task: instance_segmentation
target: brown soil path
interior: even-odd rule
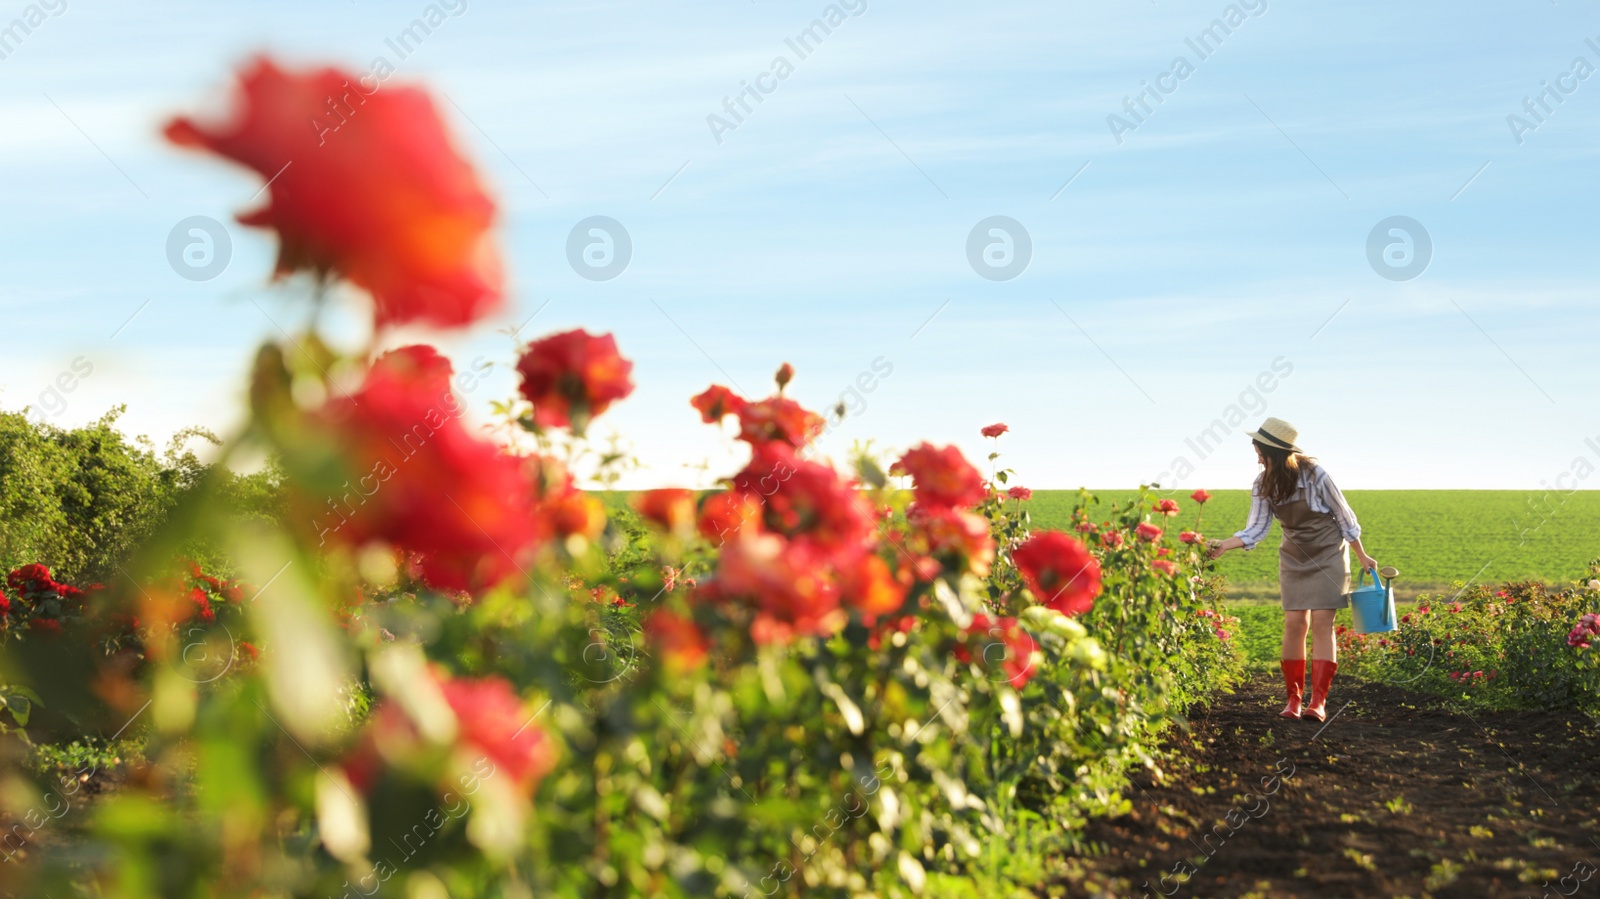
[[[1167,739],[1161,777],[1145,771],[1135,775],[1130,814],[1091,822],[1086,836],[1099,853],[1067,861],[1068,875],[1052,892],[1076,896],[1157,897],[1557,897],[1600,899],[1600,727],[1590,720],[1548,713],[1456,709],[1430,696],[1344,677],[1335,680],[1327,726],[1275,717],[1283,702],[1281,685],[1261,675],[1192,715],[1192,730]]]

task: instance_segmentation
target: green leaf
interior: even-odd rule
[[[888,481],[887,477],[879,465],[869,456],[863,455],[858,458],[857,463],[858,472],[863,481],[873,487],[881,489],[887,485]]]
[[[26,727],[31,713],[31,703],[28,698],[17,693],[5,695],[5,706],[21,726]]]

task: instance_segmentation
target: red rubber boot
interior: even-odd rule
[[[1312,663],[1312,691],[1310,703],[1305,711],[1306,716],[1321,722],[1326,720],[1325,706],[1326,699],[1338,666],[1336,662],[1328,660],[1314,659]]]
[[[1284,709],[1280,712],[1280,716],[1288,718],[1300,718],[1302,714],[1302,699],[1306,673],[1306,661],[1302,659],[1281,659],[1280,664],[1285,683],[1288,700]]]

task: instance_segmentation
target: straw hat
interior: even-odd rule
[[[1304,452],[1296,443],[1298,435],[1297,429],[1287,422],[1275,417],[1269,417],[1262,424],[1259,429],[1248,434],[1251,439],[1265,445],[1300,453]]]

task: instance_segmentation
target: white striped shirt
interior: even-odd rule
[[[1334,515],[1346,541],[1359,539],[1361,529],[1354,513],[1325,469],[1314,463],[1301,476],[1300,482],[1289,501],[1304,495],[1311,511]],[[1264,473],[1258,476],[1252,487],[1252,504],[1245,528],[1234,535],[1243,541],[1245,550],[1252,549],[1269,535],[1274,518],[1269,501],[1263,493]]]

